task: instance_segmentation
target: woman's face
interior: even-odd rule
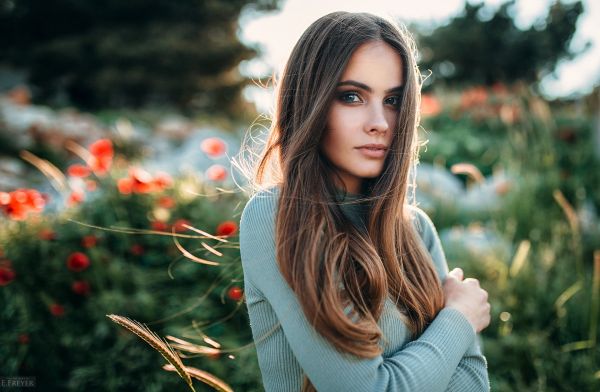
[[[359,193],[364,178],[375,178],[381,174],[393,137],[393,133],[400,108],[401,87],[404,83],[402,73],[402,61],[400,55],[386,43],[379,40],[360,45],[353,53],[336,89],[336,94],[328,115],[327,126],[320,145],[321,151],[335,167],[349,193]],[[335,184],[339,187],[343,184]]]

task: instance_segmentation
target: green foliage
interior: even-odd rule
[[[180,189],[193,189],[203,193],[215,193],[214,189],[191,178],[184,178],[174,184],[174,188],[151,194],[120,194],[112,179],[104,179],[99,186],[101,193],[80,206],[72,208],[60,214],[19,222],[3,221],[0,231],[1,259],[10,260],[16,276],[7,286],[0,286],[0,323],[6,327],[0,337],[0,368],[10,376],[35,376],[37,385],[46,390],[137,390],[142,391],[189,390],[176,374],[160,369],[165,362],[160,354],[108,319],[107,314],[123,315],[146,324],[161,336],[170,335],[203,345],[203,333],[219,342],[225,350],[233,349],[231,360],[225,353],[218,357],[202,356],[183,360],[186,365],[207,371],[235,386],[235,390],[260,391],[260,373],[252,345],[240,350],[234,350],[253,342],[243,302],[230,298],[227,291],[234,286],[243,287],[236,232],[225,243],[203,238],[191,231],[180,232],[178,242],[195,256],[222,263],[218,266],[199,264],[185,258],[175,245],[170,232],[151,233],[151,218],[161,198],[171,197],[176,205],[169,209],[171,223],[184,218],[193,226],[214,234],[219,223],[228,220],[237,221],[239,212],[234,208],[245,199],[238,194],[222,194],[210,197],[191,197]],[[90,267],[79,272],[68,269],[67,260],[73,252],[83,252],[90,260]],[[86,281],[92,286],[88,295],[77,294],[72,288],[74,281]],[[65,315],[57,316],[50,311],[53,304],[61,304]],[[224,254],[218,257],[201,246],[202,241]],[[93,245],[85,245],[85,236],[94,236]]]
[[[598,285],[593,293],[593,279],[600,283],[600,260],[594,265],[594,251],[600,259],[600,224],[597,216],[591,227],[585,227],[578,215],[570,216],[569,208],[575,213],[588,201],[598,210],[600,161],[595,151],[593,118],[574,113],[572,107],[558,105],[552,107],[528,93],[511,93],[502,97],[488,91],[475,106],[469,107],[452,91],[436,95],[447,105],[436,116],[425,119],[424,126],[429,144],[421,156],[422,161],[436,163],[449,168],[455,163],[468,162],[487,175],[500,168],[513,175],[512,185],[502,198],[498,209],[476,215],[435,206],[430,213],[439,231],[460,225],[480,225],[499,234],[515,247],[510,257],[500,253],[476,251],[458,241],[444,241],[444,248],[451,268],[462,267],[466,276],[476,277],[488,292],[492,309],[492,324],[482,332],[484,352],[488,361],[492,391],[590,391],[600,389],[600,362]],[[501,115],[507,107],[517,108],[518,116],[506,118]],[[566,202],[560,202],[560,194],[564,195]]]
[[[213,373],[239,391],[261,391],[260,373],[244,303],[228,297],[228,288],[243,285],[238,246],[235,234],[226,245],[210,239],[178,237],[180,244],[196,256],[222,262],[220,267],[198,264],[184,258],[171,236],[147,233],[155,219],[167,210],[169,225],[182,218],[206,232],[215,233],[217,225],[227,219],[237,221],[245,199],[242,195],[221,193],[216,196],[197,197],[193,194],[214,194],[216,189],[191,177],[178,179],[173,186],[156,193],[121,194],[113,178],[104,178],[98,185],[99,191],[79,207],[22,222],[3,221],[0,230],[0,263],[11,259],[16,278],[0,289],[0,323],[11,326],[0,335],[0,367],[9,375],[36,376],[39,385],[51,390],[189,390],[177,375],[162,370],[163,358],[138,338],[106,319],[105,314],[120,314],[144,323],[161,336],[171,335],[202,345],[202,333],[218,341],[225,350],[234,349],[216,358],[205,355],[183,359],[185,364]],[[475,102],[472,91],[445,91],[436,95],[443,104],[435,115],[423,119],[429,142],[420,160],[450,168],[457,163],[470,163],[488,178],[500,169],[507,172],[511,181],[494,210],[473,212],[452,208],[452,202],[428,211],[442,235],[446,229],[464,226],[488,229],[510,244],[509,250],[492,248],[482,251],[453,240],[443,243],[450,267],[463,267],[466,276],[477,278],[490,295],[493,323],[481,333],[493,391],[588,391],[600,389],[598,330],[600,310],[600,262],[591,262],[600,249],[600,225],[597,219],[587,228],[576,213],[587,203],[600,208],[600,161],[595,149],[593,120],[567,106],[552,106],[524,89],[512,91],[497,86],[492,90],[478,88]],[[70,271],[65,262],[74,251],[82,251],[92,260],[89,268],[80,272]],[[70,285],[76,280],[87,280],[92,287],[89,296],[75,294]],[[64,316],[53,316],[48,307],[55,303],[64,305]],[[82,238],[94,234],[98,243],[92,247],[83,247]],[[225,255],[217,257],[200,244],[202,240]],[[175,201],[174,206],[158,208],[165,196]],[[42,229],[52,229],[55,239],[51,239]],[[84,224],[100,226],[108,229],[95,229]],[[465,185],[474,186],[470,178]]]
[[[439,86],[441,81],[449,85],[464,84],[483,84],[490,85],[496,82],[512,83],[516,81],[537,82],[545,74],[553,71],[559,60],[574,57],[575,53],[570,51],[569,46],[575,32],[577,20],[584,10],[581,1],[566,4],[558,1],[551,6],[544,21],[539,21],[527,30],[520,30],[515,24],[513,18],[514,0],[501,5],[493,14],[486,17],[482,15],[485,10],[483,3],[475,4],[466,3],[462,14],[453,18],[448,24],[437,28],[430,33],[421,33],[419,46],[422,54],[421,69],[431,69],[433,73],[426,83]]]
[[[172,104],[178,108],[239,115],[246,107],[239,92],[248,82],[236,71],[238,63],[256,56],[257,49],[248,47],[239,42],[237,34],[239,15],[243,7],[252,7],[258,10],[274,10],[277,6],[277,0],[211,1],[127,1],[101,0],[77,2],[56,0],[50,1],[15,1],[1,0],[0,5],[0,45],[3,49],[3,61],[27,71],[37,101],[75,104],[80,107],[90,108]]]

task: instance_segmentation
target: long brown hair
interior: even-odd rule
[[[416,47],[407,30],[381,17],[366,13],[335,12],[319,18],[305,31],[293,49],[276,88],[276,101],[269,137],[250,178],[256,186],[277,184],[279,188],[279,206],[276,219],[276,257],[282,274],[297,296],[307,318],[317,331],[339,350],[366,358],[374,357],[382,353],[378,343],[383,334],[377,324],[388,294],[402,313],[414,337],[422,333],[444,304],[442,289],[429,255],[420,242],[405,211],[407,192],[411,184],[409,171],[418,158],[417,127],[419,123],[421,76],[415,61]],[[370,41],[383,41],[396,50],[402,58],[405,85],[401,97],[401,106],[390,150],[381,175],[364,181],[363,194],[369,206],[366,231],[351,225],[335,199],[337,190],[332,179],[336,174],[332,165],[319,150],[336,87],[352,54],[360,45]],[[303,390],[315,390],[305,376]],[[352,310],[348,315],[345,310],[349,304]]]

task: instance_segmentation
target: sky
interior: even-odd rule
[[[243,75],[252,76],[265,75],[282,68],[293,46],[307,27],[318,18],[330,12],[340,10],[356,12],[364,11],[383,15],[407,23],[415,22],[421,24],[432,26],[443,24],[453,16],[459,14],[464,7],[465,0],[293,0],[284,0],[279,10],[274,12],[259,14],[250,11],[242,14],[240,21],[240,39],[247,44],[259,47],[262,53],[259,58],[244,62],[239,66]],[[576,51],[582,49],[587,41],[591,42],[591,47],[573,60],[560,62],[557,68],[557,78],[549,76],[542,80],[541,88],[543,93],[549,97],[560,97],[583,94],[591,91],[594,86],[600,83],[600,0],[583,0],[584,12],[578,21],[576,33],[570,47]],[[555,0],[517,0],[515,6],[515,23],[520,28],[528,28],[538,19],[544,18],[549,7]],[[272,90],[258,87],[248,87],[244,93],[247,99],[255,102],[260,111],[269,111],[272,103]],[[504,0],[484,0],[485,8],[492,12],[505,2]],[[562,0],[568,4],[574,0]]]

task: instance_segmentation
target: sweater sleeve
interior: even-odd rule
[[[473,344],[475,333],[467,319],[457,310],[447,308],[442,310],[419,338],[408,343],[398,352],[387,358],[380,356],[367,359],[340,352],[316,331],[308,321],[295,295],[279,271],[275,256],[274,228],[277,204],[277,198],[259,193],[248,202],[242,214],[240,225],[240,252],[246,281],[262,293],[278,318],[287,341],[300,366],[318,391],[359,391],[363,392],[404,391],[445,391],[456,369],[468,348]]]
[[[487,366],[487,361],[481,350],[478,334],[464,355],[461,359],[451,378],[446,391],[452,392],[481,391],[489,391],[490,387]],[[420,234],[427,249],[431,255],[438,274],[443,283],[449,271],[445,255],[436,229],[433,223],[426,213],[420,209],[415,207],[410,207],[415,210],[415,214],[418,220]]]

